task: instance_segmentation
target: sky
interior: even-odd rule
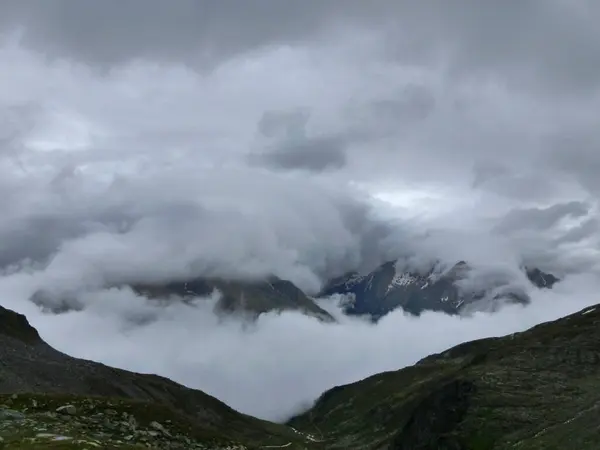
[[[420,1],[370,0],[284,2],[253,0],[241,8],[238,2],[131,0],[81,1],[5,0],[0,5],[0,226],[0,303],[26,314],[51,344],[66,352],[136,370],[159,373],[214,394],[247,413],[279,419],[330,386],[403,365],[465,339],[507,333],[590,305],[598,288],[600,136],[596,128],[600,101],[600,4],[592,0]],[[414,320],[395,314],[376,327],[350,320],[328,327],[297,315],[266,316],[252,333],[234,322],[221,323],[202,305],[193,314],[173,308],[159,311],[129,292],[105,288],[121,282],[173,280],[202,275],[250,278],[273,274],[289,279],[309,293],[316,293],[325,280],[350,270],[368,271],[381,262],[403,256],[414,260],[465,260],[482,267],[514,271],[526,263],[567,278],[554,293],[536,293],[529,308],[459,319],[433,315]],[[39,288],[86,296],[85,310],[61,316],[46,316],[27,300]],[[145,327],[131,328],[131,316],[145,310],[155,320]],[[261,405],[265,389],[276,386],[280,393],[267,406]],[[400,343],[423,342],[412,351]],[[441,332],[432,337],[429,321]]]

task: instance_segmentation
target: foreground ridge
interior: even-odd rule
[[[267,446],[286,446],[291,449],[314,448],[309,437],[284,426],[260,420],[237,412],[215,398],[197,390],[187,388],[163,377],[135,373],[68,356],[47,345],[24,316],[0,307],[0,448],[7,449],[135,449],[150,448],[163,450],[176,449],[255,449]]]
[[[512,449],[529,450],[556,449],[591,450],[600,447],[600,307],[593,306],[564,318],[537,326],[527,331],[500,338],[485,339],[466,343],[422,360],[415,365],[398,371],[383,373],[349,385],[336,387],[324,393],[310,410],[291,420],[288,424],[303,431],[321,433],[328,448],[480,450]]]
[[[382,373],[349,385],[336,387],[324,393],[310,410],[290,420],[286,426],[263,421],[237,412],[213,397],[158,376],[139,374],[64,355],[46,344],[24,316],[0,307],[0,448],[9,449],[196,449],[249,449],[272,448],[307,449],[381,449],[500,450],[517,448],[521,450],[563,449],[590,450],[600,447],[600,306],[593,306],[561,319],[543,324],[521,333],[469,342],[423,359],[413,366],[397,371]]]

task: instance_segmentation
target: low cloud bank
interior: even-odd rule
[[[382,371],[399,369],[431,354],[468,340],[521,331],[538,323],[558,318],[598,302],[599,280],[592,276],[569,277],[550,291],[531,290],[532,302],[529,306],[507,306],[494,314],[476,313],[468,317],[453,317],[437,313],[426,313],[418,318],[404,315],[401,311],[392,312],[375,326],[360,319],[344,317],[336,308],[336,299],[322,300],[321,304],[337,316],[339,324],[325,324],[297,313],[264,314],[253,325],[233,317],[217,317],[212,310],[216,298],[196,300],[194,307],[178,303],[159,308],[127,289],[112,289],[87,294],[84,298],[85,310],[55,316],[43,314],[22,296],[26,292],[27,276],[19,274],[0,278],[0,295],[5,306],[23,312],[51,345],[69,354],[136,371],[157,373],[216,396],[238,410],[271,420],[282,420],[307,407],[324,391],[336,385],[352,382]]]

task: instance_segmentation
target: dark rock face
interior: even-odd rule
[[[509,286],[506,280],[499,279],[492,282],[486,288],[466,293],[460,289],[460,282],[466,278],[471,270],[466,262],[461,261],[445,272],[436,273],[433,268],[426,272],[398,270],[396,262],[387,262],[366,276],[350,273],[331,281],[318,296],[324,297],[336,294],[349,295],[350,299],[344,306],[344,311],[350,315],[367,315],[376,320],[399,307],[411,314],[418,315],[425,311],[437,311],[449,314],[456,314],[487,296],[496,302],[502,300],[510,302],[526,303],[530,300],[525,293],[513,286]],[[550,288],[559,280],[552,275],[544,273],[538,269],[525,270],[530,281],[538,288]]]
[[[31,326],[25,316],[4,308],[0,306],[0,335],[2,335],[29,344],[37,344],[42,342],[42,341],[36,329]]]
[[[560,281],[558,278],[551,274],[545,273],[540,270],[536,268],[531,269],[526,269],[527,276],[532,283],[539,288],[552,288],[556,283]]]
[[[410,313],[419,314],[425,310],[432,310],[453,313],[460,307],[461,301],[458,291],[454,285],[454,281],[458,278],[462,267],[457,265],[456,270],[437,278],[431,273],[401,272],[397,271],[394,262],[387,262],[365,277],[361,277],[353,273],[340,283],[333,284],[325,288],[321,295],[326,296],[336,293],[354,295],[354,302],[348,304],[345,308],[346,313],[352,315],[369,315],[376,319],[399,307]]]

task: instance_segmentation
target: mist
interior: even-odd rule
[[[565,280],[552,290],[531,289],[532,303],[525,307],[518,305],[506,306],[495,313],[478,312],[466,317],[427,312],[417,318],[397,311],[386,316],[376,325],[362,319],[345,317],[336,307],[337,299],[325,299],[319,303],[333,313],[338,321],[334,324],[324,323],[296,312],[262,314],[254,324],[235,317],[218,317],[212,310],[216,298],[196,299],[192,307],[178,302],[166,307],[158,307],[125,289],[114,289],[90,293],[84,297],[86,309],[56,316],[43,314],[33,305],[18,297],[18,279],[11,277],[3,279],[0,286],[4,306],[22,311],[50,344],[68,354],[143,373],[157,373],[215,396],[237,410],[270,420],[283,421],[306,408],[323,392],[335,386],[356,381],[379,372],[400,369],[424,357],[469,340],[518,332],[542,322],[559,318],[598,302],[597,296],[591,292],[600,285],[597,278],[577,276]]]
[[[180,2],[166,10],[157,2],[130,2],[126,9],[115,2],[70,4],[60,1],[50,3],[3,1],[0,12],[0,116],[0,304],[25,314],[50,344],[63,352],[132,370],[157,373],[210,393],[243,412],[281,421],[311,404],[324,390],[385,370],[395,370],[466,340],[507,334],[571,313],[598,301],[600,234],[598,207],[600,155],[596,112],[600,110],[598,6],[589,1],[551,2],[532,0],[493,6],[489,15],[466,0],[451,7],[439,2],[349,2],[342,10],[329,2],[303,2],[302,8],[257,1],[242,14],[229,2]],[[429,312],[415,319],[396,310],[376,324],[340,314],[337,298],[319,300],[338,320],[329,325],[293,312],[261,315],[255,323],[213,314],[214,298],[158,306],[121,285],[139,282],[163,282],[203,276],[252,280],[274,275],[291,281],[312,296],[331,278],[350,271],[368,272],[381,263],[399,258],[411,269],[466,260],[473,269],[467,284],[478,286],[492,275],[508,278],[532,297],[529,306],[507,305],[493,313],[480,311],[457,318]],[[57,315],[45,313],[29,299],[40,290],[77,301],[81,309]],[[535,290],[524,277],[523,266],[540,268],[562,278],[552,290]]]

